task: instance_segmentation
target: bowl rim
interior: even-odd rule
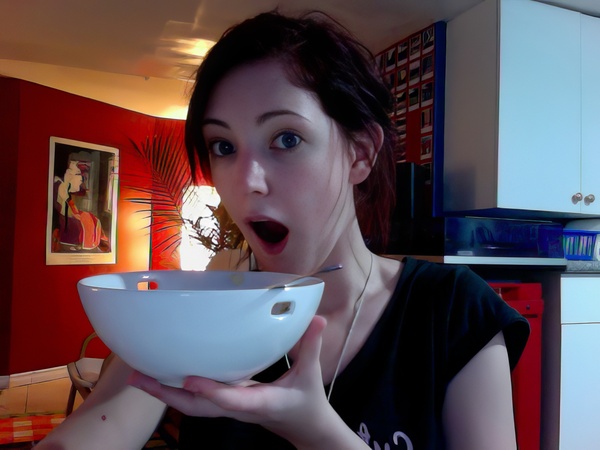
[[[167,273],[185,274],[190,277],[200,274],[218,273],[221,274],[264,274],[266,275],[273,274],[292,277],[299,277],[300,275],[283,272],[263,271],[209,270],[211,271],[190,271],[178,269],[172,270],[158,270],[126,271],[110,272],[84,277],[77,282],[77,286],[92,289],[97,289],[105,291],[116,291],[139,292],[150,293],[179,292],[183,293],[206,292],[245,291],[268,291],[267,287],[273,284],[272,280],[263,287],[249,287],[232,289],[233,285],[225,289],[151,289],[147,290],[129,289],[123,287],[101,286],[93,282],[105,277],[116,276],[150,276],[158,273],[162,276]],[[322,279],[312,276],[308,276],[300,283],[279,290],[288,291],[295,288],[318,285],[324,283]],[[151,278],[146,281],[154,281]],[[147,280],[139,280],[142,282]]]

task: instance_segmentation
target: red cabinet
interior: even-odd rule
[[[513,398],[518,446],[519,450],[540,450],[541,383],[542,323],[543,304],[541,283],[505,283],[489,282],[490,286],[511,306],[520,313],[529,321],[531,332],[528,342],[519,361],[512,374]]]

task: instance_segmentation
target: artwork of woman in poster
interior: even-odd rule
[[[52,251],[56,252],[81,250],[106,252],[110,250],[109,242],[102,229],[101,221],[92,213],[84,210],[78,205],[77,198],[85,196],[87,190],[85,181],[89,173],[90,165],[89,161],[70,159],[63,178],[56,176],[54,180],[54,204],[55,216],[59,219],[54,222]]]

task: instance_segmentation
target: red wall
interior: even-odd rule
[[[16,200],[15,195],[17,175],[17,151],[18,139],[17,134],[19,93],[16,87],[16,82],[12,80],[0,80],[0,162],[4,172],[0,179],[0,191],[2,195],[3,211],[0,222],[0,375],[8,374],[8,361],[4,356],[7,351],[10,338],[10,327],[11,305],[13,269],[12,258],[14,245],[12,237],[15,229],[15,210]]]
[[[125,200],[131,193],[129,180],[136,179],[136,171],[145,170],[130,141],[141,142],[148,136],[152,136],[158,123],[181,122],[155,118],[21,80],[0,78],[0,165],[4,170],[0,185],[4,198],[1,228],[0,277],[0,376],[63,365],[77,358],[82,340],[93,330],[83,311],[76,289],[77,280],[98,273],[148,269],[149,261],[149,234],[145,214],[135,212],[144,208]],[[81,265],[47,266],[45,262],[45,246],[50,135],[114,147],[120,150],[120,188],[117,219],[117,263],[108,265]]]

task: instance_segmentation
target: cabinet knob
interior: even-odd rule
[[[573,204],[577,204],[579,202],[583,199],[583,195],[582,194],[578,192],[572,196],[572,202]]]
[[[592,194],[588,194],[590,195],[585,196],[584,201],[585,205],[588,205],[594,202],[595,200],[595,196]]]

